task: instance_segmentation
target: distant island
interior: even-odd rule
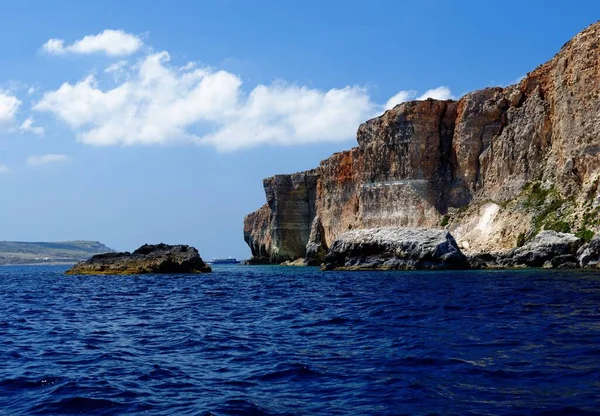
[[[0,265],[47,264],[69,264],[88,259],[94,255],[114,252],[114,250],[97,241],[76,240],[74,241],[52,242],[30,242],[0,241]]]

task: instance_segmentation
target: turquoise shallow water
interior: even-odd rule
[[[24,414],[273,415],[296,414],[382,415],[411,414],[509,415],[518,414],[596,414],[600,407],[600,273],[576,271],[362,272],[322,272],[315,268],[217,266],[211,275],[121,277],[117,276],[63,276],[64,267],[0,267],[0,414]]]

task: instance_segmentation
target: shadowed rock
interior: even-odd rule
[[[496,253],[485,253],[470,257],[470,263],[472,268],[503,268],[526,267],[565,268],[575,268],[579,267],[578,252],[584,241],[570,233],[564,233],[548,230],[541,232],[530,241],[521,247],[504,252]]]
[[[523,246],[510,251],[507,256],[507,266],[514,265],[523,265],[533,267],[541,267],[545,265],[548,267],[557,267],[562,263],[568,262],[573,263],[577,263],[576,254],[583,241],[572,234],[553,231],[542,231],[534,238],[529,242]]]
[[[132,253],[126,252],[101,254],[93,256],[88,260],[79,263],[65,273],[68,274],[120,274],[124,275],[139,274],[167,274],[190,273],[205,273],[213,271],[206,265],[195,248],[185,245],[168,245],[163,243],[155,245],[144,245]]]
[[[446,230],[398,228],[387,227],[381,228],[358,230],[351,231],[343,234],[334,241],[325,259],[323,270],[374,270],[447,269],[465,269],[469,267],[466,257],[462,254],[453,237]]]
[[[577,253],[579,263],[581,267],[586,268],[600,268],[600,237],[595,237],[587,244],[581,247]]]

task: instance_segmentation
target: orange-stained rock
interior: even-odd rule
[[[424,100],[404,103],[359,126],[357,134],[358,147],[333,155],[308,174],[282,175],[264,181],[269,205],[245,218],[244,235],[256,257],[267,257],[277,262],[306,256],[306,242],[313,247],[329,247],[333,240],[348,230],[388,226],[405,227],[449,228],[464,252],[477,253],[513,248],[521,238],[529,240],[542,229],[577,232],[600,231],[600,89],[600,23],[595,23],[565,44],[556,56],[527,75],[519,84],[503,88],[495,87],[469,93],[457,101]],[[319,218],[319,226],[318,241],[309,241],[315,216]]]

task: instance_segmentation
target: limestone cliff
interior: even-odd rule
[[[530,73],[517,85],[484,89],[467,94],[457,101],[424,100],[404,103],[359,126],[357,134],[358,147],[331,156],[312,171],[290,175],[279,175],[264,181],[268,204],[245,218],[244,235],[254,256],[277,262],[306,256],[309,245],[309,261],[318,262],[334,239],[347,230],[387,226],[446,228],[450,230],[463,250],[469,253],[496,251],[512,248],[531,240],[540,230],[571,231],[588,240],[599,228],[600,196],[598,187],[600,174],[600,23],[596,23],[577,35],[563,47],[555,57]]]

